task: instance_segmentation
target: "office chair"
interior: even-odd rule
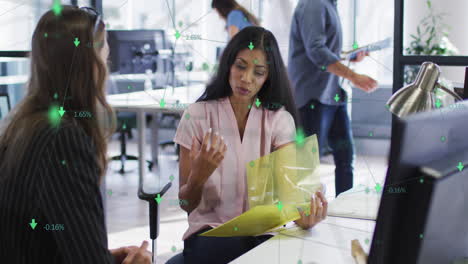
[[[120,175],[125,173],[125,162],[128,160],[132,160],[137,161],[139,158],[135,156],[126,154],[126,144],[127,134],[131,139],[131,129],[136,127],[136,113],[118,112],[117,115],[118,127],[117,132],[120,133],[120,140],[121,154],[116,156],[111,157],[111,160],[115,161],[116,160],[121,160],[121,167],[119,171]],[[148,164],[148,169],[151,171],[154,165],[152,161],[146,160]]]
[[[139,199],[149,202],[149,211],[150,237],[152,241],[152,263],[154,263],[154,257],[156,254],[156,246],[155,241],[159,234],[159,204],[156,199],[158,199],[164,196],[164,195],[169,189],[172,185],[172,182],[167,183],[163,188],[159,190],[155,193],[148,193],[144,192],[143,187],[143,179],[139,177],[138,190],[138,195]]]
[[[185,262],[184,256],[182,252],[178,254],[169,259],[166,263],[167,264],[184,264]]]

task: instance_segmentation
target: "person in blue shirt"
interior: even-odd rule
[[[226,29],[229,35],[229,39],[232,39],[232,37],[244,28],[250,26],[260,26],[260,24],[256,17],[249,12],[243,7],[234,0],[212,0],[212,6],[218,13],[222,19],[226,20]]]
[[[355,87],[367,92],[373,92],[377,87],[377,82],[368,76],[356,73],[340,62],[340,54],[342,50],[342,30],[337,8],[337,0],[299,0],[294,13],[291,26],[289,49],[288,69],[294,92],[295,100],[306,136],[317,134],[321,157],[324,153],[327,139],[332,151],[336,167],[335,174],[335,187],[336,195],[353,187],[353,179],[354,147],[349,117],[347,110],[347,95],[340,85],[339,78],[348,79]],[[360,53],[354,61],[360,61],[368,54]]]

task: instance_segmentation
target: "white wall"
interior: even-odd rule
[[[265,0],[263,14],[264,14],[262,27],[263,26],[272,32],[275,36],[278,42],[285,66],[286,64],[287,66],[288,58],[289,36],[292,17],[295,8],[298,0]]]

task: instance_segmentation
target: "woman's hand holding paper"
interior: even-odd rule
[[[295,221],[297,225],[304,229],[310,229],[318,223],[325,219],[327,215],[328,203],[325,197],[321,191],[317,191],[315,195],[312,196],[311,201],[310,208],[310,212],[304,213],[304,211],[300,211],[301,218]]]

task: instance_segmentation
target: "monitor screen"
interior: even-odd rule
[[[165,72],[169,70],[168,62],[155,56],[157,51],[161,49],[166,49],[166,43],[164,30],[108,30],[108,40],[110,51],[110,71],[122,74],[128,74],[145,73],[147,69],[153,72]]]
[[[468,166],[468,138],[466,138],[466,124],[468,124],[468,102],[460,102],[453,108],[447,108],[413,115],[404,120],[397,120],[396,130],[392,140],[397,140],[398,144],[392,144],[390,159],[369,257],[369,263],[450,263],[455,260],[468,256],[468,202],[468,193],[466,189],[468,185],[468,167],[465,171],[462,166]]]

